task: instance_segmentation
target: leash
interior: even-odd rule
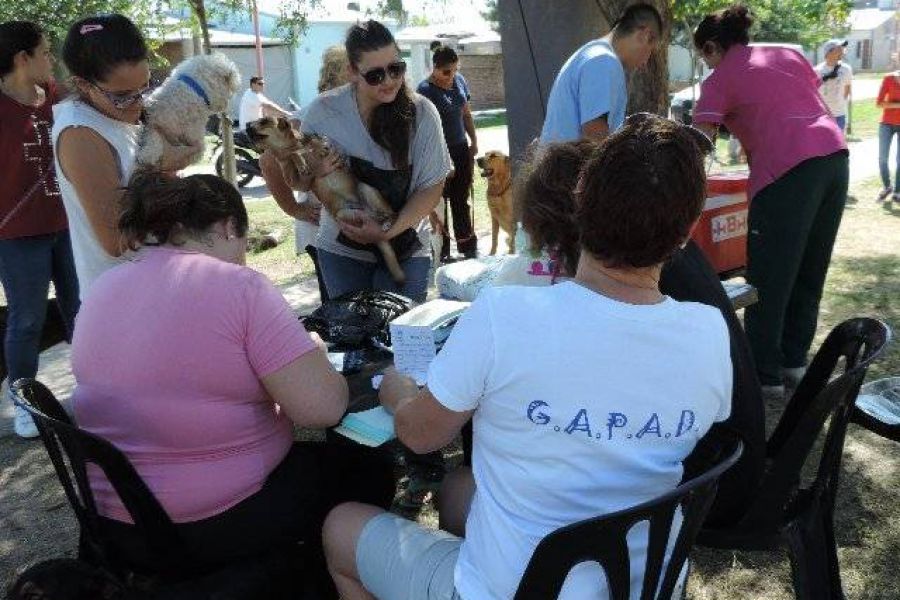
[[[7,215],[0,222],[0,232],[4,229],[16,214],[23,208],[26,203],[46,181],[48,177],[55,169],[51,163],[40,178],[31,186],[25,194]]]

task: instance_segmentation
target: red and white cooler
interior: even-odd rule
[[[748,192],[748,174],[745,172],[713,173],[708,177],[706,203],[691,238],[698,244],[717,272],[721,275],[738,271],[746,268],[749,199]]]

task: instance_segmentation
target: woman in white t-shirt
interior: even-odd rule
[[[440,519],[457,534],[431,530],[366,505],[345,504],[331,512],[323,528],[329,567],[343,599],[380,598],[495,600],[512,598],[532,552],[543,537],[561,526],[635,505],[671,491],[683,478],[682,462],[713,423],[729,417],[732,384],[728,329],[718,309],[690,302],[677,302],[659,292],[658,283],[663,263],[685,243],[706,199],[703,154],[712,148],[707,137],[680,124],[649,115],[635,115],[595,152],[584,167],[576,190],[581,252],[573,279],[548,287],[499,286],[485,291],[464,314],[429,370],[426,389],[418,390],[414,381],[393,371],[385,374],[380,393],[383,405],[394,413],[397,436],[414,451],[425,452],[448,445],[471,417],[475,429],[472,475],[458,474],[448,482]],[[574,567],[559,598],[585,600],[607,598],[605,580],[595,562]],[[629,532],[632,589],[640,589],[647,548],[646,524]]]
[[[54,110],[53,138],[56,154],[56,167],[60,189],[69,222],[73,250],[81,297],[85,297],[96,278],[109,268],[119,263],[124,250],[117,228],[122,191],[131,176],[140,128],[139,120],[143,109],[143,97],[149,89],[150,75],[147,46],[137,27],[123,15],[109,14],[82,19],[70,27],[63,48],[63,58],[77,93],[73,98],[57,105]]]

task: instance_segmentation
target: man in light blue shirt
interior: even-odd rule
[[[556,78],[551,91],[541,137],[541,143],[574,141],[583,138],[600,141],[620,127],[624,123],[627,101],[627,89],[625,71],[641,68],[646,64],[659,41],[663,27],[662,19],[656,8],[649,4],[639,3],[627,8],[606,37],[586,43],[566,61]]]

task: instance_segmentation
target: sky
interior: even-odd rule
[[[480,11],[484,9],[484,0],[403,0],[404,8],[412,15],[425,16],[430,24],[438,24],[452,21],[457,24],[472,27],[483,24],[483,20],[480,15]],[[277,14],[278,10],[279,0],[258,0],[260,10]],[[347,6],[348,0],[321,0],[321,4],[331,9],[339,9]],[[374,9],[377,4],[377,0],[358,0],[362,9],[370,8]]]

